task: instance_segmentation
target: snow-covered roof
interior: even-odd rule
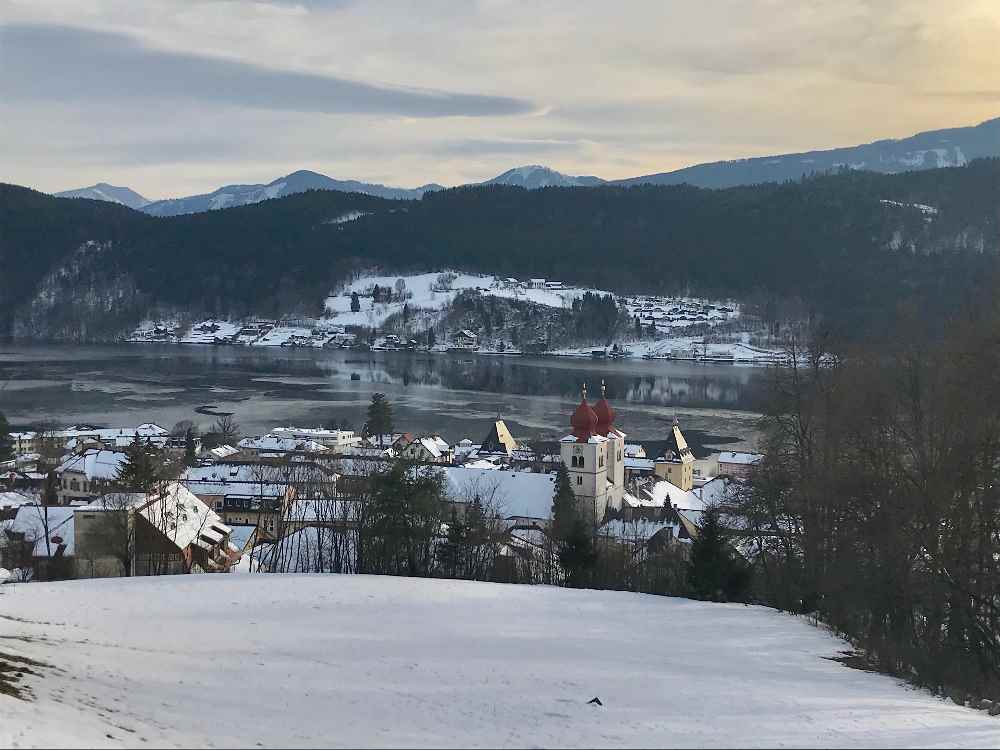
[[[122,452],[103,450],[89,450],[84,453],[70,458],[63,462],[55,471],[59,474],[66,472],[82,473],[88,481],[97,480],[111,480],[116,479],[122,466],[127,463],[128,459],[126,454]]]
[[[607,442],[608,438],[605,436],[596,434],[590,436],[586,442],[588,443],[595,444]],[[580,442],[576,436],[572,434],[569,434],[560,439],[560,442]]]
[[[303,440],[279,437],[270,435],[242,439],[238,444],[240,448],[249,450],[277,452],[285,453],[292,452],[326,452],[330,448],[312,440]]]
[[[23,534],[26,542],[34,541],[33,557],[47,557],[50,552],[54,555],[60,545],[64,545],[63,556],[72,556],[74,552],[74,508],[59,506],[22,505],[9,527],[10,533]],[[48,545],[45,536],[46,524],[48,529]]]
[[[210,450],[209,454],[215,458],[220,459],[228,458],[239,453],[239,449],[231,445],[225,444],[216,447]]]
[[[139,514],[158,530],[180,550],[193,545],[209,550],[224,540],[230,534],[230,529],[215,512],[179,482],[173,482],[166,486],[162,493],[152,495],[146,504],[137,509]]]
[[[0,510],[7,510],[38,502],[38,495],[27,495],[17,492],[0,492]]]
[[[684,490],[665,480],[647,484],[641,487],[639,493],[634,496],[628,495],[623,502],[634,504],[638,507],[674,507],[680,509],[702,511],[705,506],[700,497],[693,492]]]
[[[546,520],[550,517],[554,491],[555,475],[492,469],[483,469],[463,467],[448,467],[441,470],[444,474],[446,491],[453,500],[467,500],[473,494],[485,495],[497,500],[499,514],[505,518],[527,518]]]
[[[654,520],[639,518],[628,521],[621,519],[610,520],[600,527],[599,533],[624,541],[639,542],[646,542],[662,530],[670,529],[675,538],[678,534],[678,524],[672,520]]]
[[[653,471],[655,468],[655,461],[652,459],[628,457],[627,454],[623,461],[625,468],[637,471]]]
[[[624,455],[627,457],[637,457],[644,456],[645,452],[643,446],[639,444],[626,444],[624,447]]]
[[[257,529],[257,525],[245,524],[234,524],[230,526],[230,540],[238,550],[243,551],[252,537],[253,537]]]
[[[750,465],[757,463],[764,458],[762,454],[751,453],[747,452],[721,452],[719,456],[719,463]]]

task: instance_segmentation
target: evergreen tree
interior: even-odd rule
[[[699,532],[692,542],[688,571],[688,580],[693,593],[698,598],[716,601],[745,601],[750,580],[748,568],[736,555],[726,540],[720,521],[718,509],[710,506],[702,514]]]
[[[350,308],[352,312],[359,312],[361,308],[360,300],[358,295],[356,291],[351,293],[351,299]]]
[[[638,315],[634,316],[635,333],[637,338],[642,338],[643,332],[641,321]]]
[[[380,449],[384,447],[384,435],[392,433],[394,427],[391,404],[383,393],[374,393],[367,411],[368,416],[367,427],[369,432],[378,436]]]
[[[468,528],[465,523],[459,520],[456,509],[452,508],[446,540],[437,549],[437,557],[443,573],[448,577],[459,577],[464,567],[464,554],[468,539]]]
[[[190,467],[196,465],[197,461],[196,444],[193,430],[189,428],[185,434],[185,454],[184,459],[185,465]]]
[[[560,463],[556,473],[552,510],[551,534],[554,540],[562,541],[568,538],[576,522],[579,518],[576,497],[572,487],[570,475],[565,464]]]
[[[410,312],[408,304],[404,304],[402,312],[402,317],[404,324],[407,324],[409,320]]]
[[[14,459],[13,445],[13,441],[10,435],[8,422],[4,414],[0,411],[0,461],[8,461]]]
[[[433,328],[429,328],[427,332],[427,344],[428,348],[432,348],[436,343],[436,336],[435,332]]]
[[[376,284],[373,289],[372,296],[373,304],[381,303],[381,291],[380,287]]]
[[[141,441],[138,435],[126,449],[127,461],[120,466],[115,480],[120,492],[132,492],[147,493],[151,491],[160,478],[162,466],[156,449],[147,442]]]
[[[559,562],[566,574],[567,584],[572,587],[582,587],[588,585],[597,562],[597,552],[595,547],[591,530],[585,521],[576,518],[568,534],[561,542],[558,549]]]

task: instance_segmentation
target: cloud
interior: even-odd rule
[[[558,153],[579,150],[580,144],[575,141],[545,139],[541,140],[515,139],[463,139],[443,143],[434,147],[434,152],[442,155],[459,156],[473,156],[499,154],[505,155]]]
[[[202,102],[207,104],[311,113],[392,115],[417,118],[465,116],[473,117],[527,114],[537,109],[531,102],[519,98],[378,85],[330,76],[270,68],[238,61],[146,47],[128,35],[63,26],[19,24],[0,27],[0,93],[7,101],[40,99],[91,102],[95,100],[174,100]]]

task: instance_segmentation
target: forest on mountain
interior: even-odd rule
[[[58,199],[16,186],[0,185],[0,330],[20,330],[29,319],[35,332],[65,332],[82,320],[94,332],[110,319],[116,328],[155,310],[226,316],[320,314],[326,292],[358,270],[375,266],[398,272],[448,268],[518,277],[550,277],[612,291],[691,292],[728,297],[803,300],[810,314],[846,331],[875,327],[903,302],[922,308],[931,322],[993,274],[1000,245],[1000,160],[988,159],[962,167],[888,175],[851,171],[788,182],[713,190],[686,186],[602,186],[529,190],[501,185],[466,187],[426,194],[420,201],[391,201],[353,193],[313,191],[244,207],[159,219],[116,205],[81,199]]]

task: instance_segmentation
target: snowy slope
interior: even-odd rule
[[[99,183],[87,187],[59,192],[54,194],[56,197],[77,198],[84,198],[117,203],[136,209],[140,209],[149,204],[149,200],[127,187],[116,186],[105,183]]]
[[[800,620],[765,608],[712,604],[634,594],[410,578],[342,576],[205,575],[18,585],[0,588],[2,651],[47,663],[22,682],[36,697],[31,704],[0,694],[0,747],[63,746],[385,746],[546,747],[561,746],[948,747],[1000,745],[1000,721],[909,688],[888,677],[852,670],[828,659],[847,645]],[[603,708],[586,703],[599,695]]]

